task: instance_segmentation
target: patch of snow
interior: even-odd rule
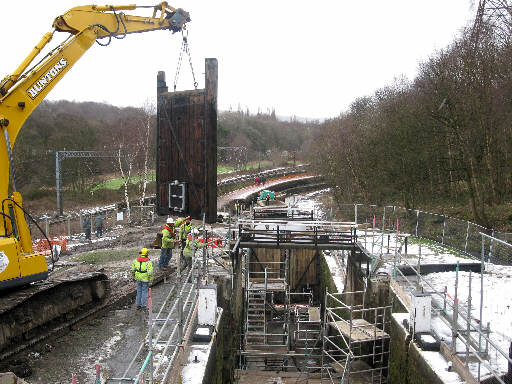
[[[452,371],[448,371],[449,362],[444,359],[440,352],[430,351],[424,351],[418,348],[421,354],[429,365],[442,381],[442,382],[446,384],[450,384],[465,383],[456,372]],[[393,313],[392,315],[395,319],[399,325],[403,327],[403,320],[409,320],[409,313]],[[433,337],[429,335],[422,335],[421,338],[427,338],[426,341],[431,342],[436,341]],[[441,322],[441,320],[437,318],[437,320]]]
[[[203,382],[203,378],[207,363],[210,352],[210,344],[208,345],[192,345],[190,353],[188,358],[188,362],[185,366],[182,371],[182,384],[199,384]],[[194,362],[196,358],[197,356],[197,362]]]
[[[335,256],[324,254],[324,257],[331,273],[332,278],[336,286],[337,290],[339,293],[343,292],[344,286],[343,273],[338,266],[338,265],[335,259]]]
[[[422,334],[424,335],[420,335],[420,339],[424,342],[429,343],[435,343],[436,341],[436,340],[433,336],[426,334]]]
[[[85,209],[80,210],[80,213],[85,214],[92,214],[102,212],[115,210],[116,206],[115,204],[111,204],[109,205],[103,206],[99,207],[99,206],[91,208]]]
[[[427,351],[420,350],[422,355],[433,370],[441,380],[444,384],[448,384],[465,383],[455,371],[448,371],[448,368],[450,365],[439,352]]]
[[[482,325],[484,329],[489,321],[491,332],[490,337],[506,354],[512,340],[512,296],[509,295],[512,271],[512,266],[493,266],[492,272],[488,270],[484,275],[483,286],[483,292]],[[436,291],[443,291],[446,285],[448,295],[453,299],[455,292],[455,272],[443,272],[426,275],[425,279],[433,286]],[[469,283],[469,272],[459,272],[457,297],[459,302],[459,313],[466,315],[468,311]],[[472,272],[471,303],[471,316],[479,319],[480,301],[480,274]],[[503,372],[507,371],[508,361],[499,353],[492,353],[492,347],[490,357],[493,368]],[[447,340],[451,340],[451,332],[447,326],[442,327],[438,325],[434,331],[438,332],[444,328],[443,335]],[[457,350],[465,351],[465,345],[457,343]],[[477,370],[478,364],[471,367],[473,374]],[[465,322],[459,318],[461,326],[465,328]],[[473,333],[473,338],[478,338],[477,333]]]
[[[198,335],[206,336],[210,335],[210,330],[209,328],[201,327],[202,328],[197,328],[196,332],[194,332]]]
[[[438,316],[434,316],[431,320],[431,326],[433,331],[441,341],[450,343],[452,335],[451,328],[443,321]]]
[[[405,312],[406,313],[393,313],[392,315],[400,325],[403,325],[403,320],[409,320],[410,316],[409,317],[409,313]]]

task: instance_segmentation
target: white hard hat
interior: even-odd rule
[[[174,219],[172,217],[168,217],[166,223],[169,224],[174,224]]]
[[[197,228],[193,228],[192,230],[192,234],[196,235],[200,233],[199,232]]]

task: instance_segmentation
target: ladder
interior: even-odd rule
[[[266,319],[265,315],[266,295],[265,291],[248,291],[247,300],[246,329],[246,345],[258,345],[265,344],[265,334],[266,328],[265,323]]]

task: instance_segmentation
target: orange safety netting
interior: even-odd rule
[[[60,252],[65,252],[67,249],[68,237],[66,234],[62,234],[62,235],[49,238],[52,248],[56,245],[60,246]],[[46,254],[50,254],[50,245],[46,239],[38,239],[33,242],[33,251]]]

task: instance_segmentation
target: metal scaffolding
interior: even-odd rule
[[[147,381],[152,382],[156,380],[160,382],[166,382],[179,357],[186,339],[185,335],[193,322],[193,318],[197,305],[201,283],[201,279],[207,279],[208,273],[207,266],[208,260],[205,246],[202,253],[194,251],[190,266],[182,265],[184,261],[182,250],[177,258],[176,273],[176,282],[170,286],[167,294],[154,318],[150,289],[148,301],[147,331],[136,353],[132,358],[121,377],[108,378],[107,383],[126,383],[141,384]],[[206,231],[203,226],[203,239],[208,246],[212,244],[207,242]],[[142,360],[142,367],[137,365]]]
[[[289,286],[288,282],[289,252],[285,251],[285,258],[283,262],[268,262],[260,263],[251,249],[246,255],[245,266],[245,309],[244,345],[246,351],[255,351],[268,349],[269,346],[287,348],[289,344],[289,325],[286,320],[289,316]],[[278,295],[284,296],[284,307],[277,308],[274,299]]]
[[[321,379],[327,378],[332,383],[349,383],[353,380],[358,379],[368,383],[387,383],[389,365],[390,337],[388,333],[390,324],[392,305],[377,307],[366,307],[365,302],[365,291],[337,293],[329,293],[326,289],[324,305],[324,314],[322,336]]]

